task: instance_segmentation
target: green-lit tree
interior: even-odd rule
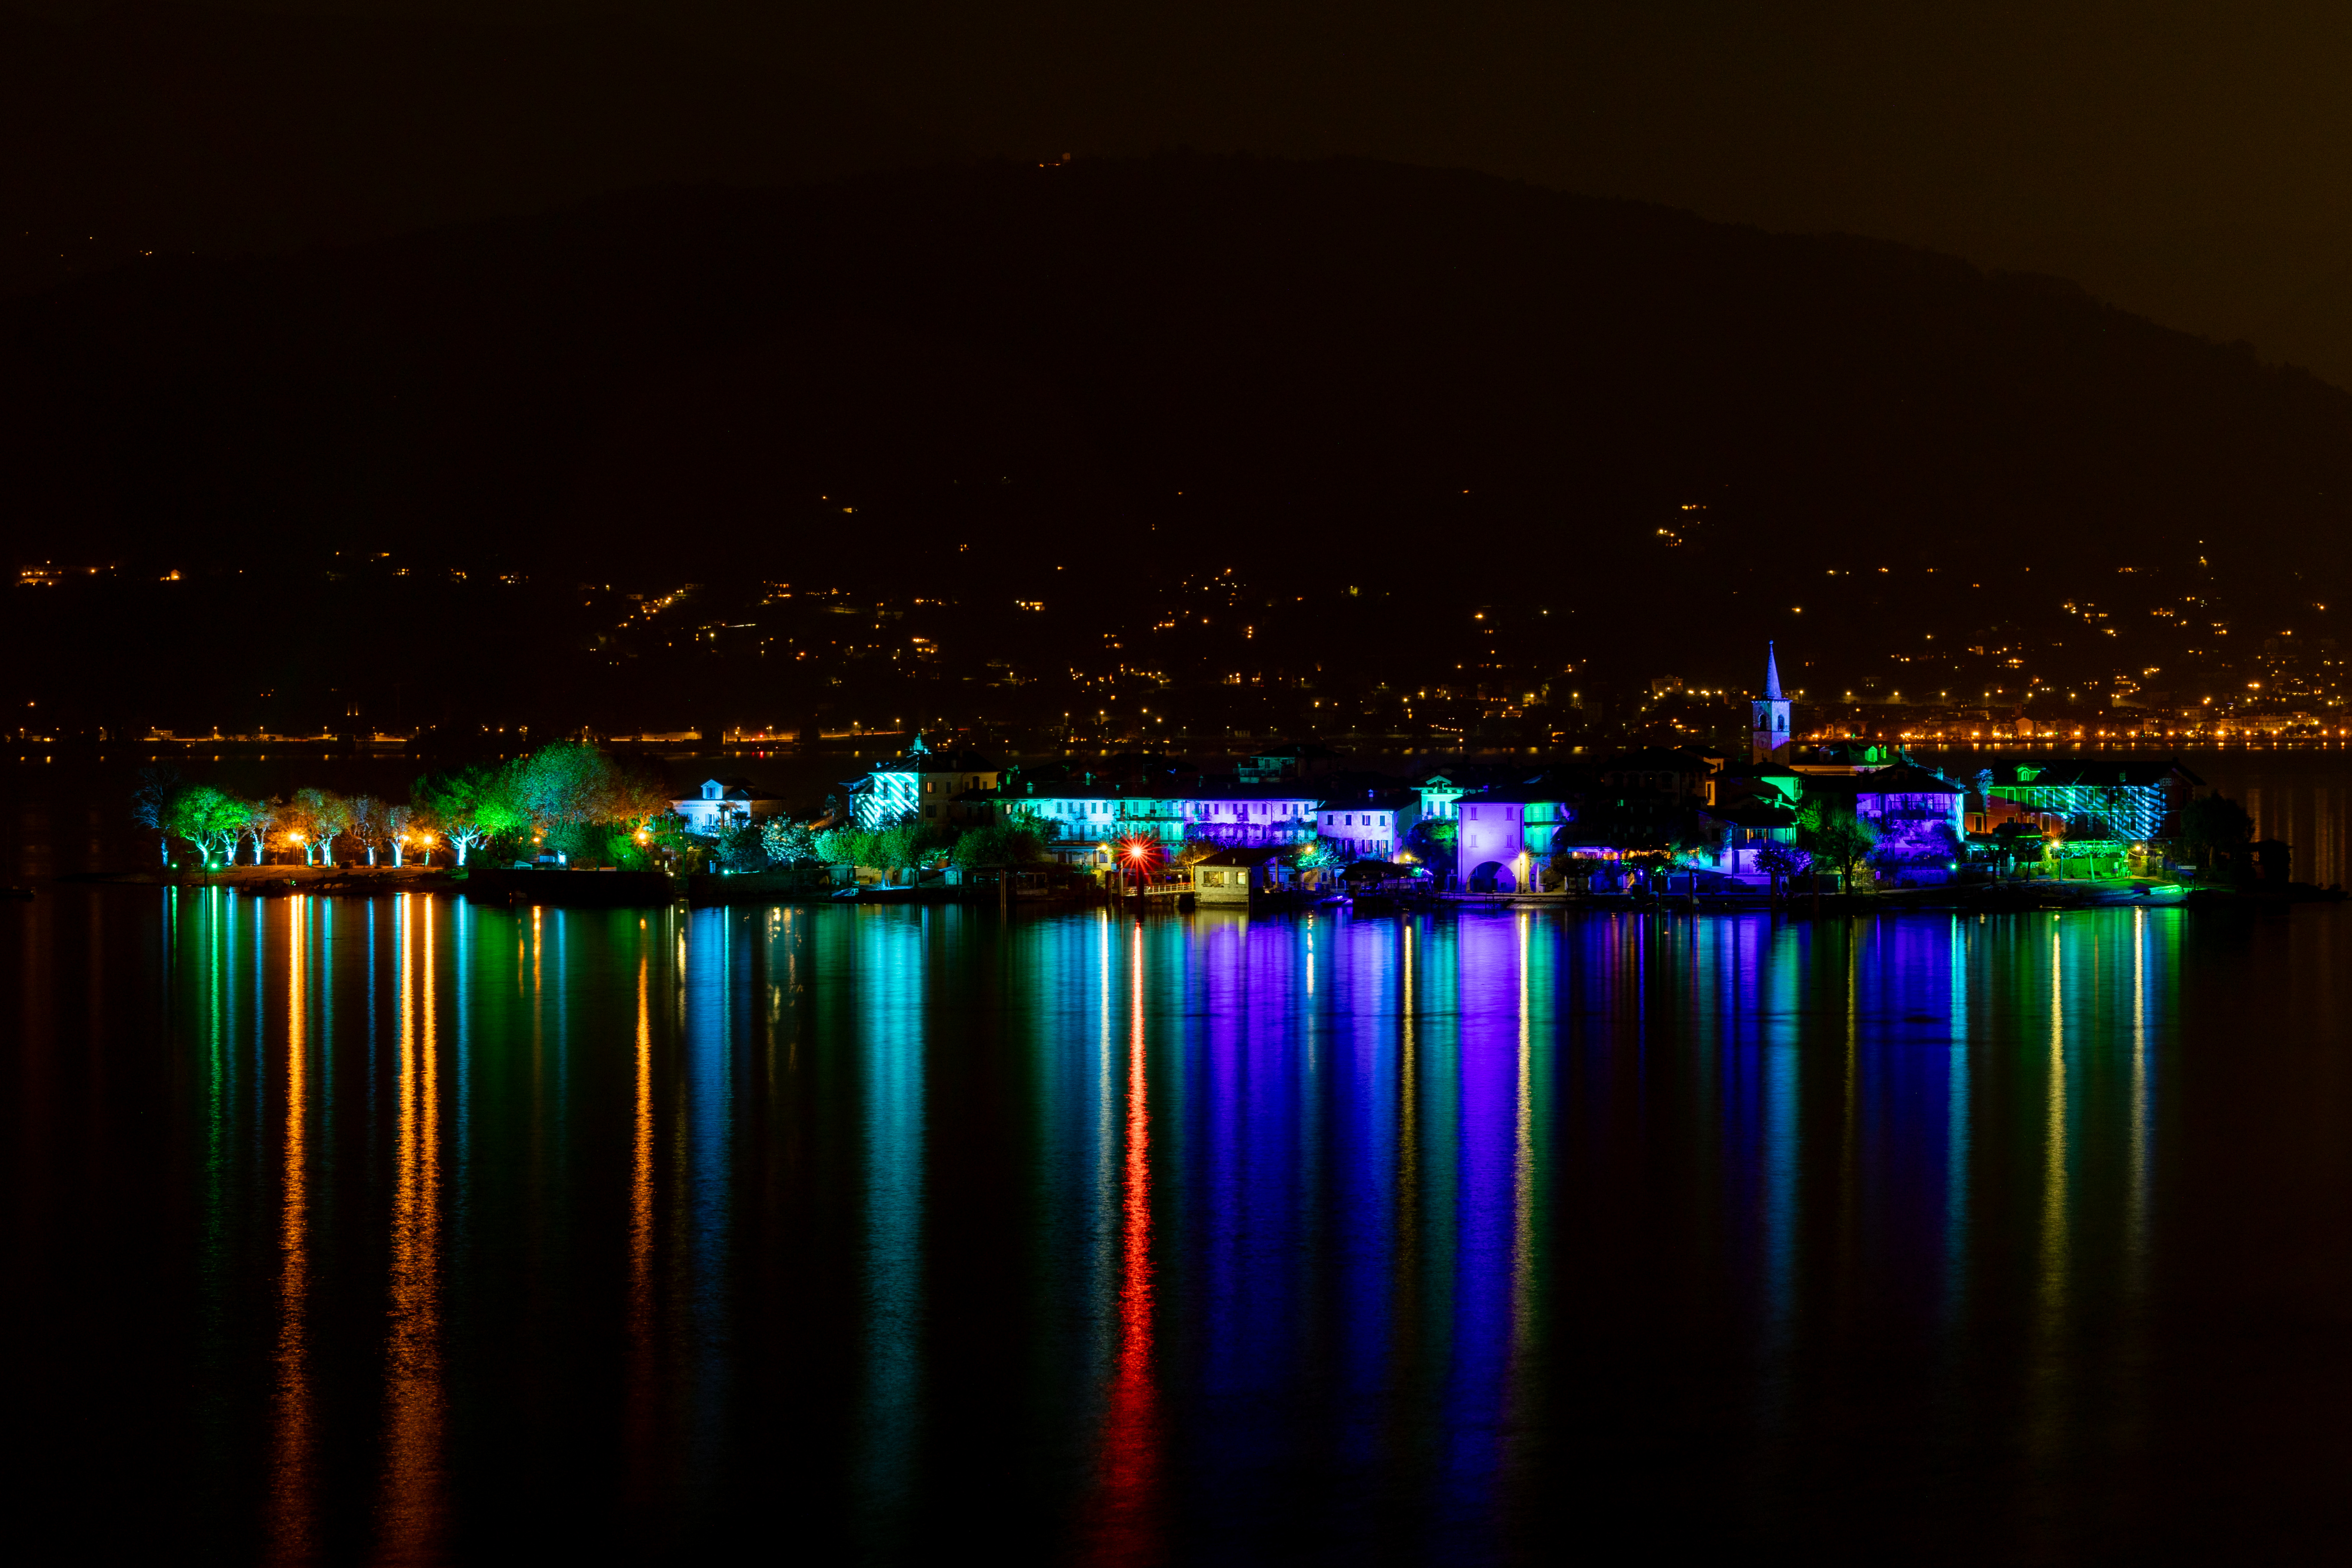
[[[925,832],[918,823],[907,822],[878,828],[872,836],[875,859],[867,863],[880,868],[898,868],[915,866],[925,847]]]
[[[1351,844],[1345,840],[1325,837],[1319,837],[1300,853],[1296,864],[1304,868],[1333,868],[1342,866],[1353,860],[1356,857]]]
[[[1046,858],[1045,837],[1038,820],[1029,813],[1018,813],[1003,821],[968,829],[959,837],[950,856],[953,864],[962,868],[1012,868],[1038,863]]]
[[[769,858],[761,826],[746,820],[727,825],[717,834],[712,849],[712,858],[722,870],[737,874],[753,874],[768,869]]]
[[[671,808],[669,797],[660,784],[585,742],[567,742],[547,747],[518,762],[508,778],[508,788],[514,801],[541,830],[590,823],[645,826]]]
[[[872,833],[850,824],[844,824],[819,831],[814,835],[814,841],[820,860],[826,865],[866,866],[876,864]]]
[[[422,777],[412,789],[412,800],[425,812],[450,845],[456,865],[465,867],[469,850],[483,847],[498,837],[519,831],[528,825],[530,817],[515,797],[509,769],[482,764]]]
[[[169,832],[192,843],[206,863],[233,861],[236,847],[240,838],[248,805],[208,784],[188,784],[180,789],[171,799],[167,815]]]
[[[674,810],[657,816],[644,829],[651,852],[663,857],[672,870],[692,871],[699,868],[707,853],[707,841],[693,832],[688,823]]]
[[[618,825],[605,828],[601,862],[624,870],[645,870],[650,868],[654,850],[652,829]]]
[[[774,817],[764,824],[761,829],[761,839],[770,862],[774,865],[790,866],[814,863],[820,860],[814,832],[810,826],[783,817]]]

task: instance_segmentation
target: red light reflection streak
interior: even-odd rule
[[[1097,1562],[1139,1563],[1160,1555],[1157,1501],[1160,1438],[1156,1387],[1152,1372],[1153,1327],[1149,1100],[1143,1005],[1142,930],[1138,925],[1130,939],[1130,1010],[1122,1190],[1122,1263],[1118,1310],[1119,1342],[1105,1416],[1091,1557]]]
[[[307,1562],[313,1554],[310,1484],[311,1415],[307,1358],[307,1176],[306,1163],[307,1058],[307,899],[284,900],[288,913],[287,950],[289,953],[287,1072],[282,1172],[280,1323],[277,1343],[269,1561]]]

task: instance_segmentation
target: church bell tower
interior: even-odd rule
[[[1768,642],[1768,664],[1766,682],[1761,698],[1751,701],[1751,762],[1758,764],[1786,762],[1790,738],[1790,703],[1784,698],[1773,645]]]

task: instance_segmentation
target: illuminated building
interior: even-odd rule
[[[774,815],[783,808],[782,801],[755,794],[750,779],[735,778],[705,780],[696,796],[672,801],[673,810],[683,819],[688,833],[711,837],[730,826]]]
[[[2039,820],[2046,831],[2063,822],[2063,837],[2139,842],[2177,837],[2180,812],[2203,781],[2175,761],[2135,762],[2060,758],[2004,761],[1979,773],[1975,781],[1979,800],[1970,805],[1969,830],[1987,833],[2015,814],[1996,803],[2007,803]]]
[[[1778,669],[1775,646],[1768,641],[1768,668],[1763,696],[1751,701],[1751,763],[1785,763],[1791,732],[1791,704],[1785,697]]]
[[[1344,844],[1357,857],[1386,858],[1393,855],[1420,817],[1422,795],[1412,789],[1362,790],[1323,801],[1318,809],[1318,833],[1321,837]]]
[[[1192,876],[1195,901],[1202,905],[1247,905],[1255,895],[1278,890],[1290,883],[1291,872],[1278,846],[1238,847],[1219,851],[1194,864]]]
[[[873,769],[864,778],[846,784],[856,826],[869,830],[916,820],[934,825],[959,825],[987,820],[992,808],[983,792],[996,791],[1003,773],[1000,763],[972,753],[931,752],[919,731],[903,752]]]

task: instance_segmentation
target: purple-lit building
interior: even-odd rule
[[[1462,798],[1457,805],[1455,885],[1465,890],[1482,892],[1517,892],[1534,886],[1536,869],[1548,862],[1555,848],[1566,847],[1564,837],[1575,813],[1565,790],[1538,784],[1498,789]]]
[[[1227,846],[1303,845],[1317,837],[1321,794],[1295,781],[1271,784],[1232,784],[1203,781],[1195,796],[1187,802],[1186,837]]]
[[[1961,856],[1963,813],[1967,795],[1963,787],[1910,763],[1899,763],[1869,772],[1851,774],[1811,774],[1803,780],[1806,799],[1822,798],[1844,805],[1857,820],[1877,830],[1877,841],[1870,858],[1874,865],[1913,880],[1944,880]]]
[[[972,792],[964,803],[985,801],[1003,819],[1023,814],[1034,819],[1055,858],[1067,865],[1108,865],[1115,842],[1131,837],[1157,840],[1171,857],[1185,841],[1201,840],[1227,847],[1299,846],[1315,840],[1319,795],[1295,783],[1265,784],[1207,782],[1197,786],[1171,778],[1142,783],[1114,783],[1080,773],[1058,781],[1015,778],[996,791]]]

